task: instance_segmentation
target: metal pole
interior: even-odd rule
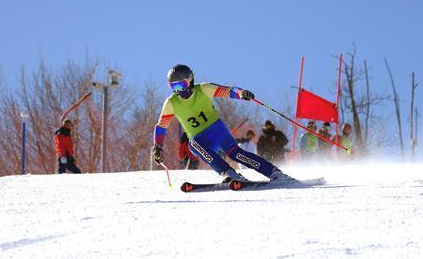
[[[338,144],[339,142],[339,132],[338,134],[339,128],[339,113],[340,95],[341,94],[340,87],[341,83],[342,67],[342,63],[343,57],[342,52],[339,57],[338,77],[337,82],[337,99],[336,106],[338,117],[338,119],[335,125],[335,140]]]
[[[121,75],[117,72],[113,70],[108,70],[109,78],[109,86],[98,82],[92,82],[93,87],[98,90],[103,90],[102,125],[102,131],[101,154],[101,172],[108,172],[107,149],[107,129],[109,109],[108,90],[110,86],[111,89],[115,89],[119,87],[119,82]]]
[[[106,86],[104,87],[103,88],[103,107],[102,128],[102,133],[101,162],[101,170],[103,173],[107,171],[107,167],[106,169],[107,163],[107,130],[108,110],[108,87]]]
[[[297,114],[299,106],[299,100],[301,91],[302,83],[303,70],[304,62],[304,57],[301,58],[301,63],[299,79],[298,88],[297,100],[297,104],[295,114],[295,122],[297,122]],[[292,151],[295,155],[296,145],[297,127],[294,123],[293,139],[292,150]]]
[[[26,172],[25,168],[26,162],[26,152],[25,148],[26,138],[26,125],[25,118],[23,118],[22,127],[22,164],[21,173],[23,176]]]

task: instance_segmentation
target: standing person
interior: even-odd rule
[[[184,169],[195,170],[197,170],[200,162],[198,157],[193,154],[192,153],[189,148],[189,140],[187,135],[185,131],[181,137],[180,141],[179,150],[179,156]]]
[[[339,158],[344,159],[350,158],[352,153],[353,146],[353,142],[351,137],[352,127],[349,123],[346,123],[342,125],[342,135],[340,136],[335,136],[332,141],[336,141],[349,150],[347,151],[343,149],[337,149],[337,153]]]
[[[66,173],[66,169],[74,173],[81,173],[80,169],[76,166],[74,157],[73,156],[74,151],[73,148],[73,142],[70,133],[71,129],[73,125],[70,119],[63,120],[62,126],[55,132],[55,145],[56,151],[58,158],[58,174]]]
[[[248,152],[255,154],[257,154],[257,147],[254,141],[256,137],[254,131],[250,130],[248,130],[246,134],[245,138],[236,139],[237,142],[239,147]],[[240,169],[246,169],[247,167],[240,163],[238,164]]]
[[[212,100],[213,98],[222,97],[245,100],[250,100],[254,98],[254,94],[249,91],[239,88],[220,85],[212,83],[205,83],[195,84],[193,71],[187,66],[178,64],[169,70],[167,77],[169,85],[174,93],[165,100],[160,117],[159,121],[154,130],[154,145],[152,156],[156,163],[161,163],[164,161],[163,150],[163,145],[167,129],[175,115],[186,132],[189,139],[190,149],[219,174],[224,177],[224,182],[233,180],[242,181],[247,181],[243,176],[239,174],[224,160],[218,154],[219,151],[223,151],[233,160],[257,171],[273,181],[279,181],[294,180],[279,169],[264,159],[252,153],[245,151],[238,147],[236,142],[224,123],[220,120],[219,115],[215,109]]]
[[[301,143],[301,156],[306,159],[308,159],[312,158],[317,154],[318,150],[318,137],[314,135],[309,132],[306,132],[301,135],[300,141]],[[307,125],[307,128],[313,131],[317,131],[316,122],[314,121],[309,121]]]
[[[326,156],[330,154],[330,149],[331,151],[332,144],[319,138],[318,141],[318,145],[319,153],[324,156]],[[330,123],[328,122],[324,122],[321,129],[320,128],[318,133],[327,139],[331,139],[330,128]]]
[[[269,120],[267,120],[264,125],[262,129],[262,134],[259,138],[257,145],[257,149],[258,155],[274,163],[280,163],[285,160],[284,155],[286,151],[285,146],[287,145],[288,141],[287,137],[282,131],[276,130],[275,125]]]

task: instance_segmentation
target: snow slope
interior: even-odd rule
[[[200,182],[214,182],[220,180],[213,171],[170,171],[174,187],[169,189],[164,171],[105,174],[8,176],[0,178],[0,258],[183,258],[382,258],[423,258],[423,165],[368,164],[339,167],[289,168],[290,175],[301,179],[326,176],[327,185],[311,188],[239,192],[227,191],[187,194],[180,191],[179,186],[183,181]],[[251,171],[242,171],[250,179],[264,179]]]

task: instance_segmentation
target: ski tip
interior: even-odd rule
[[[191,192],[193,189],[193,185],[191,183],[187,182],[186,182],[182,184],[180,188],[182,192]]]

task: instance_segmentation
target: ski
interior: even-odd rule
[[[229,183],[219,183],[201,184],[197,184],[186,182],[182,184],[180,188],[182,192],[207,192],[223,190],[229,190]]]
[[[327,182],[322,178],[315,178],[313,179],[299,180],[279,182],[277,181],[272,182],[270,181],[252,181],[242,182],[235,180],[231,181],[229,185],[229,189],[236,191],[245,190],[261,190],[291,188],[306,188],[321,185],[323,185]]]
[[[299,180],[283,182],[257,181],[252,181],[242,182],[234,180],[229,183],[214,183],[198,184],[186,182],[182,184],[180,188],[182,192],[187,192],[185,193],[194,192],[208,192],[226,190],[232,190],[236,191],[245,190],[261,190],[278,189],[301,188],[307,188],[320,185],[324,185],[326,182],[324,178],[315,178],[313,179]]]

